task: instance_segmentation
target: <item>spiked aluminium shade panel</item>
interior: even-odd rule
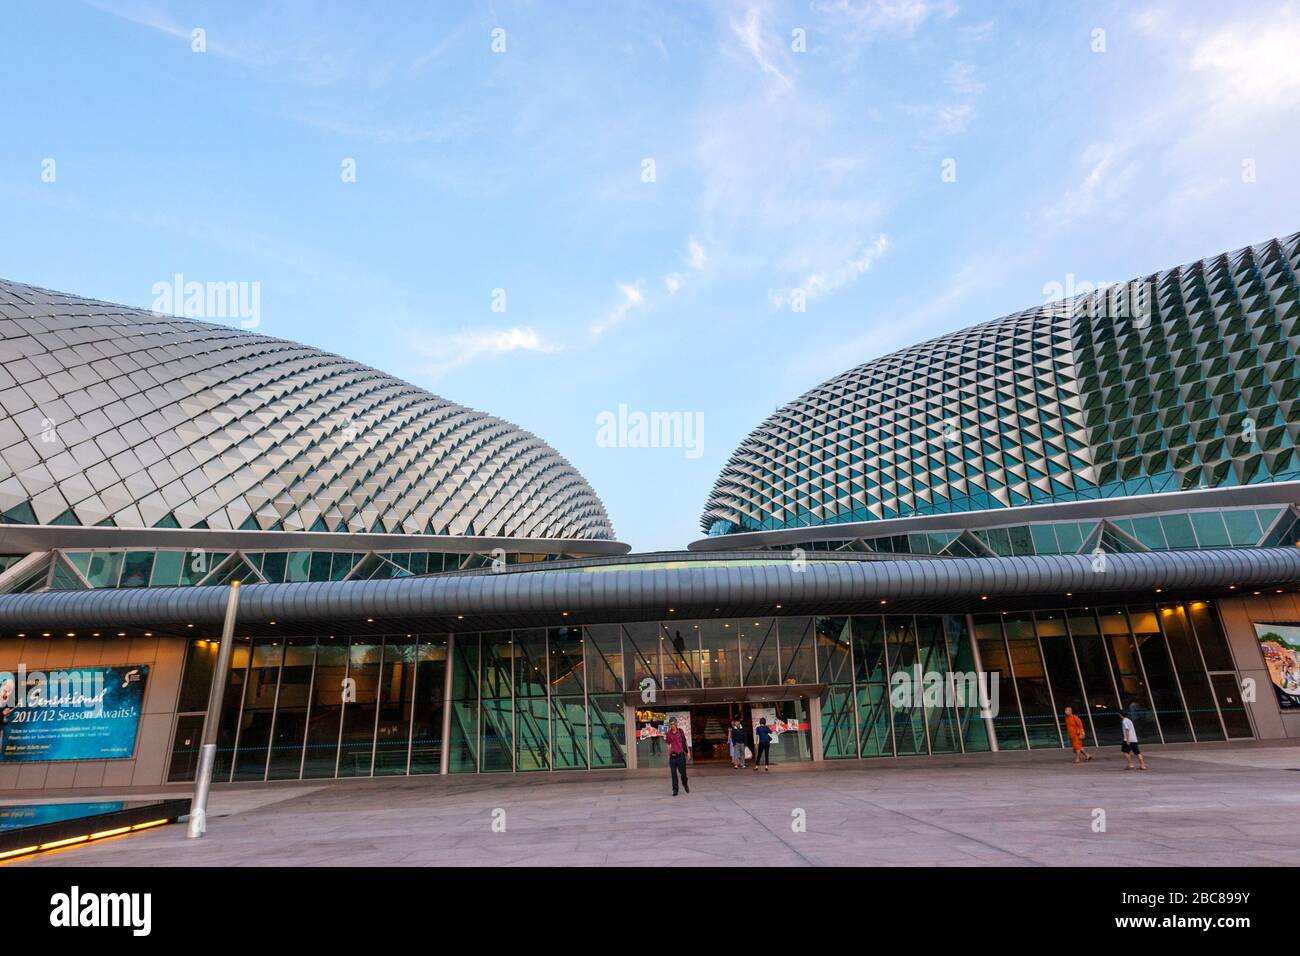
[[[1031,309],[920,344],[851,369],[778,410],[750,434],[728,461],[706,504],[701,525],[709,535],[761,531],[1300,479],[1295,446],[1300,437],[1299,233],[1163,272],[1114,288]]]
[[[0,281],[0,514],[8,522],[145,527],[419,533],[512,537],[611,539],[615,537],[603,505],[581,475],[549,445],[505,421],[465,408],[366,366],[302,345],[221,325],[163,315]]]

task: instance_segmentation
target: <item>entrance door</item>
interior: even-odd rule
[[[1254,738],[1235,673],[1221,672],[1210,675],[1216,699],[1221,713],[1228,738]]]
[[[721,703],[692,705],[690,709],[693,758],[694,762],[729,764],[731,759],[729,748],[729,727],[732,719],[739,719],[745,729],[747,745],[756,751],[754,727],[758,717],[763,715],[774,732],[770,754],[773,762],[800,762],[812,759],[811,732],[805,697],[789,700]]]
[[[748,706],[740,703],[697,705],[691,706],[691,729],[694,761],[698,763],[714,762],[729,763],[728,735],[731,719],[738,718],[746,722]]]

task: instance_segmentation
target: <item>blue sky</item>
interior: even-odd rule
[[[0,277],[148,308],[160,280],[259,283],[260,331],[345,354],[538,433],[571,460],[605,500],[619,536],[639,550],[676,548],[699,536],[698,517],[716,475],[742,438],[775,408],[838,372],[906,345],[1039,303],[1053,284],[1117,281],[1300,229],[1300,7],[1295,3],[1007,3],[912,0],[549,3],[219,4],[94,0],[7,5],[0,43]],[[703,414],[703,450],[601,447],[596,416],[618,409]],[[344,182],[344,161],[355,161],[356,182]]]

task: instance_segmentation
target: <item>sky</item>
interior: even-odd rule
[[[1074,284],[1116,282],[1300,230],[1300,4],[1269,2],[1000,2],[895,0],[352,3],[175,3],[158,0],[8,2],[0,47],[0,278],[152,309],[162,282],[234,283],[257,292],[256,331],[340,353],[537,433],[575,465],[605,502],[619,539],[639,550],[676,549],[703,535],[698,521],[713,482],[738,443],[775,409],[841,371],[917,342],[1045,302]],[[607,426],[623,414],[680,413],[692,426],[676,447],[636,447],[637,432]]]

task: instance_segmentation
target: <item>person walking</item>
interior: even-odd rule
[[[1133,757],[1138,756],[1138,769],[1145,771],[1146,769],[1144,757],[1141,753],[1133,721],[1126,713],[1121,712],[1123,741],[1121,749],[1125,756],[1127,761],[1126,769],[1134,769]]]
[[[756,747],[754,771],[758,772],[760,762],[766,759],[766,772],[770,772],[770,745],[772,737],[772,730],[767,726],[766,717],[761,717],[755,731]]]
[[[746,737],[743,725],[739,719],[733,719],[730,732],[731,747],[733,760],[733,767],[737,769],[746,769],[745,760]]]
[[[1081,719],[1073,713],[1072,708],[1068,706],[1064,709],[1066,730],[1069,737],[1074,756],[1074,764],[1079,765],[1082,757],[1083,762],[1092,761],[1093,757],[1084,750],[1083,742],[1086,736],[1086,730]]]
[[[679,774],[681,786],[688,795],[690,793],[687,774],[687,756],[690,749],[684,731],[678,726],[676,718],[672,718],[669,722],[666,737],[673,797],[679,794]]]

